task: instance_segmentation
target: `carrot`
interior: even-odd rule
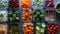
[[[22,2],[21,7],[24,8],[29,8],[30,6],[30,0],[22,0]]]
[[[25,24],[22,26],[25,26],[23,29],[24,34],[33,34],[33,26],[32,28],[33,24]]]

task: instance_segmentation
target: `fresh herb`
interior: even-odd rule
[[[16,24],[11,24],[13,25],[9,25],[9,33],[12,34],[18,34],[18,25]]]

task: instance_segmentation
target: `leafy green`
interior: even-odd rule
[[[18,21],[19,23],[19,13],[20,12],[16,11],[9,10],[9,18],[10,22]]]
[[[33,21],[37,22],[41,22],[44,16],[44,12],[41,10],[34,10],[33,13]]]

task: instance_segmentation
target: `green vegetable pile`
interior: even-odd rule
[[[18,34],[18,25],[16,24],[11,24],[13,25],[9,25],[9,34]]]
[[[39,5],[40,3],[40,6],[42,2],[43,4],[43,0],[34,0],[33,3],[34,4]]]
[[[41,6],[42,8],[43,4],[43,0],[33,0],[33,9],[37,9],[36,8]]]
[[[36,25],[36,34],[44,34],[45,32],[45,27],[46,27],[45,23],[40,23],[42,24],[38,23]]]
[[[14,11],[10,10],[9,13],[9,21],[12,22],[16,22],[14,21],[19,22],[19,12],[18,11]]]
[[[33,21],[40,22],[42,21],[44,16],[44,12],[41,10],[34,10],[33,13]]]

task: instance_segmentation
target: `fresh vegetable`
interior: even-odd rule
[[[9,27],[9,34],[18,34],[19,32],[18,24],[10,24]]]
[[[23,10],[22,13],[22,20],[25,21],[31,21],[32,19],[32,12],[29,8],[29,10]]]
[[[7,8],[7,4],[8,0],[0,0],[0,8]]]
[[[40,22],[42,21],[44,16],[44,12],[41,10],[34,10],[33,13],[33,21]]]
[[[33,0],[33,9],[36,9],[43,6],[43,0]]]
[[[21,7],[24,8],[30,8],[30,0],[21,0]]]
[[[45,1],[46,5],[46,7],[54,7],[54,5],[53,1],[47,1],[49,0]]]
[[[45,33],[45,29],[46,25],[45,23],[40,23],[42,24],[38,23],[36,25],[36,34],[44,34]]]
[[[58,24],[56,23],[48,23],[48,26],[47,24],[48,29],[46,30],[48,30],[48,34],[58,34]]]
[[[20,12],[16,11],[9,10],[9,18],[10,22],[15,22],[13,21],[19,22],[19,13]]]
[[[12,8],[18,8],[19,6],[18,2],[19,4],[18,0],[9,0],[9,6],[10,10]]]
[[[0,12],[0,22],[6,22],[7,20],[7,11],[3,11],[5,10],[1,11]]]
[[[0,24],[0,34],[7,34],[7,24]]]
[[[33,30],[34,28],[32,23],[24,23],[23,26],[23,33],[26,34],[33,34]]]

